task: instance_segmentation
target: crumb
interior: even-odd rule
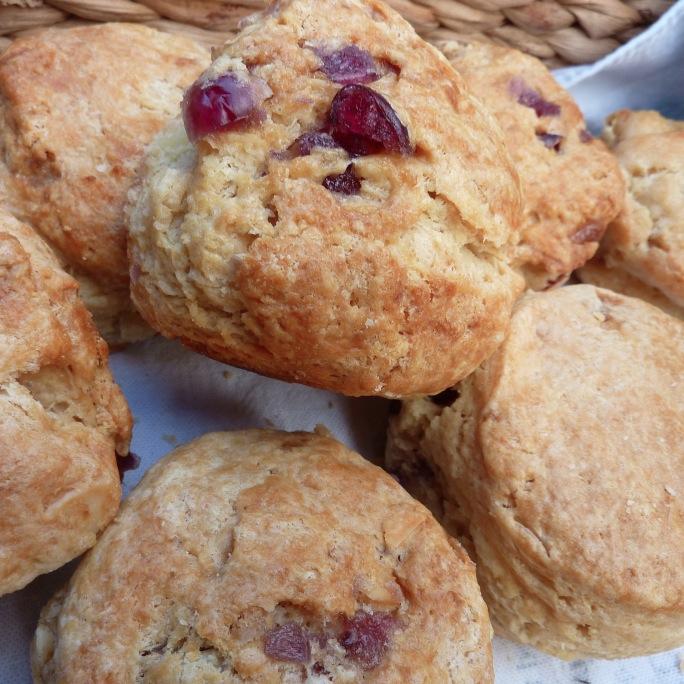
[[[222,374],[223,378],[227,380],[231,378],[232,377],[232,373],[229,371],[226,370],[222,372]]]
[[[671,496],[672,497],[674,497],[676,494],[675,490],[671,487],[666,485],[664,488],[665,492]]]
[[[324,425],[319,423],[315,427],[313,432],[318,435],[333,438],[332,432],[328,428],[328,427]]]
[[[327,403],[329,409],[332,409],[333,407],[333,403],[330,399]]]
[[[162,436],[162,440],[173,446],[175,446],[178,442],[177,436],[168,434],[163,434]]]

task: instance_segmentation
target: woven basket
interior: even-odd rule
[[[514,47],[543,59],[551,67],[592,62],[607,54],[648,27],[672,4],[670,0],[386,0],[410,21],[421,35],[431,41],[459,38],[487,41]],[[236,30],[241,19],[266,5],[263,0],[0,0],[0,51],[14,38],[49,26],[66,27],[92,22],[123,21],[145,23],[165,31],[187,34],[210,46],[219,45]]]

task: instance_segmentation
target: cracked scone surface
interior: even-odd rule
[[[584,284],[526,296],[514,312],[509,336],[500,350],[457,389],[461,395],[445,408],[425,399],[406,402],[391,428],[386,462],[415,493],[427,488],[431,505],[455,535],[464,535],[476,561],[479,581],[496,632],[564,658],[591,657],[628,657],[674,648],[684,641],[684,323],[643,302]]]
[[[402,395],[438,391],[474,369],[500,343],[521,281],[504,263],[509,243],[514,242],[520,209],[518,181],[496,125],[467,92],[460,78],[436,50],[423,41],[399,15],[380,2],[293,0],[282,2],[226,46],[201,82],[206,83],[228,72],[258,84],[261,91],[271,92],[261,104],[261,121],[189,142],[180,121],[170,126],[151,146],[145,165],[145,180],[131,223],[132,293],[137,306],[155,329],[217,359],[269,375],[354,395]],[[324,74],[320,53],[340,50],[353,44],[373,60],[379,76],[364,87],[382,95],[409,133],[411,152],[381,152],[353,158],[342,148],[315,147],[308,155],[287,154],[298,137],[324,128],[332,102],[343,87]],[[346,195],[325,189],[325,178],[343,173],[351,161],[361,182],[357,194]]]
[[[96,535],[113,517],[119,505],[120,487],[115,454],[126,455],[132,422],[124,399],[107,368],[107,346],[97,334],[89,314],[78,297],[78,284],[62,270],[46,244],[26,225],[5,214],[0,214],[0,595],[21,588],[38,575],[57,568],[95,544]]]
[[[603,141],[594,139],[586,129],[582,113],[570,94],[560,86],[540,60],[513,49],[480,43],[469,44],[451,41],[439,45],[456,70],[460,72],[472,93],[482,101],[499,123],[522,183],[524,209],[520,242],[513,254],[512,261],[524,274],[529,287],[540,290],[566,280],[570,273],[594,255],[609,222],[616,217],[623,204],[624,186],[618,165]]]
[[[627,197],[624,209],[610,226],[601,245],[601,258],[607,267],[624,274],[623,280],[639,280],[646,289],[653,288],[669,301],[669,305],[684,312],[684,122],[666,119],[654,111],[639,111],[621,110],[608,118],[604,136],[622,166],[627,182]],[[578,273],[581,279],[592,282],[592,270]]]
[[[405,493],[390,476],[330,438],[318,434],[254,431],[209,434],[179,449],[153,467],[123,505],[119,515],[79,567],[68,587],[44,609],[34,642],[33,663],[35,682],[105,683],[281,682],[388,682],[493,682],[489,623],[471,563],[464,551],[450,540],[426,509]]]
[[[145,147],[167,121],[176,114],[184,90],[209,63],[209,52],[183,37],[170,36],[147,27],[113,23],[96,26],[50,31],[17,40],[0,55],[0,176],[10,211],[36,228],[59,253],[66,268],[78,279],[86,281],[84,294],[102,334],[112,343],[123,343],[152,334],[133,310],[128,293],[128,271],[124,208]]]

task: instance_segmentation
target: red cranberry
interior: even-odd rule
[[[276,660],[301,663],[305,663],[309,661],[311,653],[309,637],[299,625],[295,623],[287,623],[273,628],[267,632],[264,638],[264,651],[266,655]]]
[[[538,117],[547,116],[558,116],[561,111],[560,106],[546,100],[535,90],[529,87],[522,78],[517,77],[512,79],[509,85],[509,89],[511,94],[516,97],[518,103],[522,105],[533,109]]]
[[[125,472],[137,469],[140,464],[140,457],[130,451],[125,457],[117,457],[116,461],[118,470],[119,472],[120,480],[123,481]]]
[[[383,612],[373,613],[359,611],[351,618],[344,618],[343,631],[338,640],[345,650],[348,656],[359,663],[363,669],[369,670],[378,666],[390,645],[391,634],[396,626],[396,620],[392,614]]]
[[[253,88],[249,82],[241,80],[233,73],[228,73],[209,81],[196,81],[186,93],[182,105],[185,128],[189,139],[193,142],[210,134],[228,130],[255,117],[258,102]]]
[[[329,191],[346,195],[357,195],[361,188],[361,179],[356,175],[355,171],[354,164],[349,164],[346,169],[342,174],[327,176],[323,181],[322,185]]]
[[[296,139],[289,149],[298,156],[308,156],[314,148],[318,148],[333,149],[339,147],[334,139],[326,132],[312,132],[305,133]]]
[[[395,152],[408,155],[412,150],[407,129],[402,123],[388,101],[380,94],[365,86],[353,84],[344,86],[333,99],[328,117],[328,129],[334,140],[352,156],[360,156],[385,152]]]
[[[560,153],[563,136],[556,134],[541,132],[543,133],[536,133],[537,138],[549,149],[552,149]]]
[[[373,58],[368,52],[353,44],[332,52],[325,52],[321,50],[315,50],[322,62],[322,70],[329,79],[336,83],[344,85],[353,84],[365,84],[378,80],[381,75]]]

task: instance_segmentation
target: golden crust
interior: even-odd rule
[[[569,93],[559,85],[540,60],[513,49],[482,43],[443,42],[440,47],[475,96],[480,98],[501,126],[523,186],[524,212],[520,241],[512,262],[521,269],[530,287],[542,289],[566,280],[570,273],[593,256],[608,223],[616,217],[624,201],[624,186],[617,163],[602,141],[593,139],[589,136],[580,110]],[[518,103],[510,86],[517,78],[548,101],[560,107],[560,115],[538,117],[533,108]],[[545,145],[537,134],[562,135],[559,151]]]
[[[684,308],[677,306],[659,290],[646,284],[617,265],[612,267],[607,265],[604,258],[600,255],[595,257],[576,272],[576,277],[583,283],[589,284],[643,300],[659,308],[670,315],[684,320]]]
[[[620,163],[627,180],[627,200],[623,211],[609,227],[601,247],[601,252],[608,266],[622,270],[649,286],[658,290],[676,307],[684,307],[684,122],[667,120],[655,111],[634,112],[623,109],[609,117],[604,135]]]
[[[181,448],[153,467],[126,501],[117,518],[79,567],[66,591],[44,609],[33,645],[33,670],[36,683],[149,682],[329,682],[438,683],[493,682],[489,621],[475,578],[474,568],[464,551],[450,541],[426,509],[409,497],[386,473],[322,434],[253,431],[209,434]],[[353,617],[360,610],[394,615],[395,625],[388,648],[376,668],[363,670],[338,642],[342,616]],[[270,659],[263,650],[266,632],[286,622],[303,626],[311,635],[311,657],[305,665]],[[330,677],[315,674],[321,664]]]
[[[21,588],[39,574],[54,570],[92,546],[98,533],[113,517],[119,505],[120,489],[115,453],[127,454],[131,425],[129,410],[108,369],[106,344],[96,333],[89,314],[77,296],[78,284],[61,269],[47,246],[29,227],[2,213],[0,217],[0,595]]]
[[[288,0],[226,45],[206,77],[230,71],[264,80],[271,94],[264,103],[265,117],[260,124],[211,136],[191,146],[179,121],[172,125],[150,146],[142,190],[131,219],[132,294],[138,308],[153,327],[221,360],[273,376],[356,395],[403,395],[441,390],[476,367],[500,342],[521,283],[504,262],[509,243],[515,240],[520,207],[517,179],[496,126],[466,91],[461,80],[437,51],[419,38],[401,18],[381,2]],[[364,180],[359,196],[334,195],[322,186],[323,178],[345,170],[350,158],[342,149],[314,149],[310,155],[287,160],[271,153],[286,150],[301,133],[319,130],[339,86],[323,76],[314,46],[337,47],[355,43],[372,54],[378,63],[395,65],[369,87],[385,95],[407,127],[416,152],[408,156],[377,154],[354,159],[357,172]]]
[[[13,213],[35,227],[57,251],[77,278],[82,274],[112,296],[105,309],[96,306],[97,319],[114,342],[126,342],[127,328],[111,331],[107,320],[130,317],[133,311],[128,303],[128,272],[124,207],[145,147],[166,122],[176,113],[183,91],[209,62],[209,53],[186,38],[167,35],[146,27],[123,24],[109,24],[45,32],[15,41],[0,56],[0,163],[7,204]]]
[[[477,564],[479,580],[496,632],[564,658],[593,657],[628,657],[669,649],[684,643],[684,324],[646,303],[587,285],[578,285],[524,297],[514,313],[509,336],[500,350],[458,388],[460,395],[448,408],[437,407],[427,399],[407,402],[391,428],[387,465],[417,478],[420,461],[431,468],[440,485],[439,495],[449,504],[451,523],[468,534]]]

